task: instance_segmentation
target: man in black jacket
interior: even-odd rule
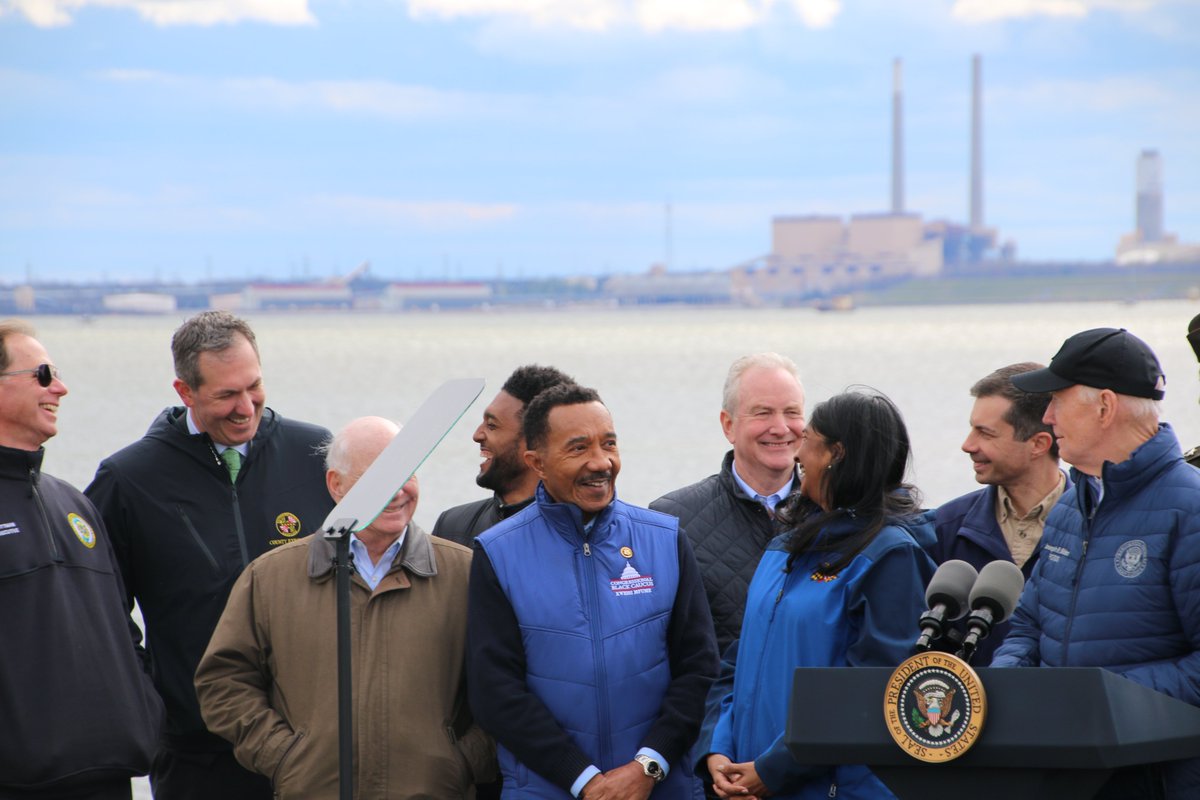
[[[243,768],[235,761],[229,743],[206,730],[200,715],[192,678],[236,578],[250,561],[269,549],[316,530],[332,507],[318,448],[330,435],[324,428],[284,419],[265,405],[265,393],[255,335],[247,323],[226,312],[204,312],[184,322],[171,339],[177,379],[173,383],[184,405],[167,409],[156,418],[143,438],[104,460],[86,493],[99,509],[112,536],[130,608],[136,599],[143,613],[155,684],[167,707],[167,732],[150,776],[156,800],[252,800],[272,797],[270,781]]]
[[[731,365],[724,386],[720,423],[724,434],[733,447],[725,456],[720,473],[669,493],[650,504],[651,509],[675,515],[691,541],[703,579],[715,627],[718,647],[722,653],[739,636],[749,583],[769,541],[779,532],[774,521],[775,507],[798,485],[795,458],[804,429],[804,392],[795,363],[785,356],[769,352],[742,356]]]
[[[95,507],[74,487],[41,471],[44,442],[56,434],[58,407],[68,390],[47,353],[24,322],[0,321],[0,606],[6,610],[0,629],[0,798],[54,798],[58,800],[127,800],[131,797],[130,776],[146,774],[154,757],[163,708],[139,657],[140,634],[123,605],[123,590],[108,533]]]
[[[475,480],[477,485],[494,493],[490,497],[448,509],[439,516],[432,530],[432,534],[471,547],[474,538],[500,521],[516,513],[532,502],[539,477],[526,465],[524,458],[525,443],[522,433],[522,420],[526,406],[540,392],[558,383],[574,383],[572,378],[551,366],[527,365],[518,368],[509,376],[500,391],[483,412],[483,419],[471,438],[479,445],[483,460]]]

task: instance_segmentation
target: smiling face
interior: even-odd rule
[[[340,502],[390,443],[400,428],[388,420],[377,417],[364,417],[352,421],[338,434],[337,441],[330,449],[338,448],[339,452],[326,473],[327,487],[334,502]],[[395,494],[371,524],[359,532],[361,538],[374,532],[382,541],[392,541],[404,531],[414,515],[419,498],[419,482],[414,474]]]
[[[796,459],[800,466],[802,472],[800,492],[825,510],[830,510],[826,487],[828,467],[833,461],[836,455],[823,436],[811,425],[804,431]]]
[[[260,423],[265,402],[265,392],[258,356],[251,343],[239,335],[231,346],[221,351],[205,351],[199,355],[198,364],[201,380],[199,386],[191,387],[178,378],[173,385],[184,403],[191,411],[197,428],[211,437],[214,442],[228,446],[240,445],[253,439]]]
[[[588,521],[611,503],[615,496],[615,480],[620,469],[620,458],[612,419],[606,407],[598,402],[556,406],[548,414],[548,433],[545,444],[538,450],[526,451],[526,463],[537,473],[550,497],[557,502],[576,505],[582,510],[584,522]]]
[[[778,491],[791,476],[804,427],[804,390],[794,376],[782,368],[751,367],[742,375],[737,392],[737,405],[732,413],[723,409],[720,416],[723,430],[734,451],[734,462],[739,475],[755,490],[765,495]]]
[[[23,450],[34,451],[57,433],[57,414],[61,398],[69,392],[62,379],[54,378],[48,387],[42,387],[32,372],[17,374],[0,377],[0,445]],[[10,361],[4,372],[33,370],[43,363],[52,363],[45,349],[35,338],[14,332],[4,338],[4,346]]]
[[[527,473],[524,457],[525,446],[521,431],[523,402],[502,390],[483,412],[483,420],[475,431],[472,438],[480,447],[481,462],[476,482],[480,487],[491,490],[504,497],[521,483]]]
[[[1034,458],[1036,443],[1032,438],[1024,442],[1016,440],[1014,427],[1005,420],[1013,402],[1001,396],[986,396],[975,399],[970,418],[971,430],[960,448],[971,457],[977,482],[981,484],[1007,486],[1024,476],[1029,469]]]

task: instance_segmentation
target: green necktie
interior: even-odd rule
[[[236,479],[241,467],[242,459],[242,455],[235,449],[230,447],[221,452],[221,457],[228,469],[230,477],[231,483],[236,483]]]

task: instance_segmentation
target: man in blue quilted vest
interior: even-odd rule
[[[478,723],[497,740],[503,780],[502,797],[599,800],[694,797],[698,787],[685,758],[702,722],[705,697],[718,665],[711,618],[691,546],[674,517],[626,504],[616,498],[615,481],[621,464],[612,417],[594,390],[566,383],[542,392],[527,406],[524,417],[525,461],[540,479],[533,504],[478,536],[470,583],[468,638],[468,678],[471,706]]]
[[[1073,486],[1053,508],[1046,521],[1041,557],[1023,593],[1009,634],[994,656],[993,666],[1104,667],[1144,686],[1200,707],[1200,472],[1185,463],[1173,428],[1159,421],[1159,401],[1164,397],[1165,379],[1156,356],[1144,342],[1124,329],[1101,328],[1082,332],[1067,339],[1048,367],[1012,377],[1013,384],[1024,391],[1053,393],[1043,420],[1052,425],[1062,458],[1072,465]],[[1118,770],[1097,798],[1200,798],[1200,758]]]

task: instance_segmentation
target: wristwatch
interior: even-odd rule
[[[648,755],[640,754],[635,756],[634,760],[642,766],[644,774],[654,779],[656,783],[663,781],[666,777],[666,774],[659,762]]]

